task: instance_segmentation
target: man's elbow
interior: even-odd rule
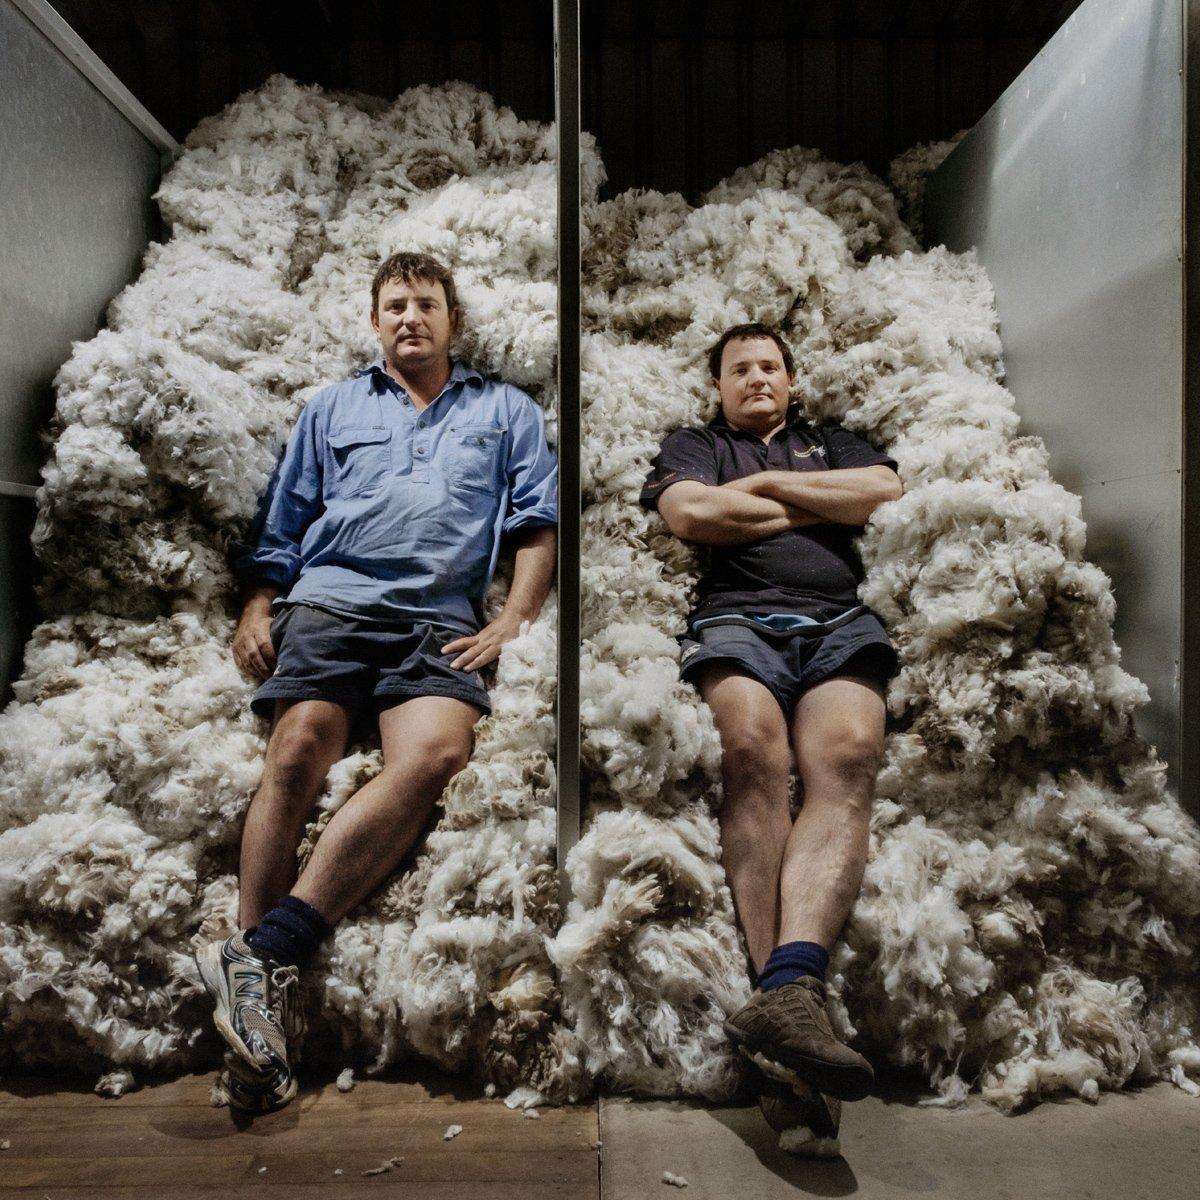
[[[889,469],[886,478],[881,471],[878,488],[869,501],[869,505],[863,519],[864,525],[881,504],[900,499],[904,493],[903,484],[898,474]]]
[[[678,538],[685,541],[694,541],[697,527],[694,514],[685,509],[675,507],[668,513],[663,511],[661,514],[671,533]]]
[[[694,541],[698,526],[699,505],[694,495],[679,495],[667,493],[661,498],[657,506],[659,512],[672,534],[684,541]],[[686,489],[678,488],[671,491],[686,491]]]

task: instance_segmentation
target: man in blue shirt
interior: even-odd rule
[[[666,438],[640,499],[658,510],[675,535],[704,547],[698,605],[681,640],[681,675],[695,684],[714,714],[724,753],[724,796],[720,816],[723,862],[759,985],[748,1004],[728,1018],[724,1028],[743,1052],[769,1075],[845,1100],[865,1096],[874,1075],[867,1060],[835,1037],[824,1007],[827,957],[857,896],[866,863],[873,789],[883,750],[886,684],[898,661],[882,623],[856,598],[863,571],[852,543],[876,506],[903,494],[895,461],[841,426],[814,427],[788,399],[795,372],[790,349],[776,332],[758,323],[728,329],[710,352],[710,373],[720,395],[721,413],[705,429],[679,429]],[[803,807],[793,823],[789,810],[789,778],[794,761],[803,787]]]
[[[197,954],[202,979],[215,1005],[214,1022],[228,1044],[225,1080],[231,1104],[248,1109],[277,1108],[295,1096],[294,1056],[303,1028],[297,999],[298,971],[341,918],[385,880],[413,845],[447,783],[469,760],[475,723],[490,707],[480,671],[541,611],[556,565],[556,464],[546,444],[541,410],[526,394],[450,359],[449,347],[462,318],[449,270],[429,255],[399,253],[382,263],[373,279],[371,321],[383,347],[380,360],[316,394],[303,409],[261,504],[251,543],[234,547],[232,566],[245,587],[245,603],[232,645],[238,666],[264,680],[251,701],[254,711],[272,720],[262,781],[247,813],[241,849],[239,932]],[[329,767],[343,755],[349,739],[378,726],[384,767],[333,815],[298,880],[295,852]],[[482,604],[504,539],[515,548],[512,583],[500,615],[486,623]]]

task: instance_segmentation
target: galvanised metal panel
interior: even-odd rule
[[[39,438],[53,408],[51,379],[70,353],[72,341],[90,338],[101,324],[108,301],[134,276],[145,248],[159,226],[150,198],[160,175],[160,151],[116,104],[123,101],[85,47],[73,45],[68,30],[54,29],[57,17],[33,0],[24,5],[59,40],[55,42],[8,0],[0,0],[0,415],[5,435],[0,440],[0,704],[9,698],[9,681],[20,669],[20,653],[35,618],[32,591],[33,560],[28,544],[35,514],[32,494],[45,453]],[[95,64],[96,83],[82,73]]]
[[[160,153],[9,0],[0,0],[0,315],[0,412],[6,435],[0,442],[0,480],[34,485],[45,454],[37,438],[52,409],[51,379],[70,353],[72,341],[91,337],[102,323],[107,304],[135,275],[145,248],[160,226],[150,197],[159,179]]]
[[[1085,0],[934,175],[926,193],[927,242],[961,250],[975,246],[995,288],[1008,380],[1027,430],[1045,438],[1055,479],[1081,496],[1088,529],[1088,556],[1111,575],[1118,605],[1115,630],[1125,668],[1145,681],[1152,697],[1138,724],[1169,764],[1171,784],[1180,787],[1183,273],[1183,24],[1181,0]]]

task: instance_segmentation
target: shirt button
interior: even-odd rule
[[[425,451],[424,447],[418,447],[415,452],[419,455],[424,455]]]
[[[403,399],[403,403],[406,407],[410,404],[410,400],[406,397]]]

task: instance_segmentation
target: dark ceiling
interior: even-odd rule
[[[860,159],[877,171],[914,142],[948,137],[979,118],[1080,3],[1074,0],[581,0],[584,126],[597,136],[610,177],[608,193],[637,185],[696,194],[729,171],[774,147],[802,142],[844,161]],[[197,121],[279,70],[305,83],[393,96],[414,83],[459,78],[477,84],[525,117],[550,120],[554,106],[553,0],[446,0],[439,4],[392,4],[382,0],[53,0],[58,11],[162,124],[181,140]]]

